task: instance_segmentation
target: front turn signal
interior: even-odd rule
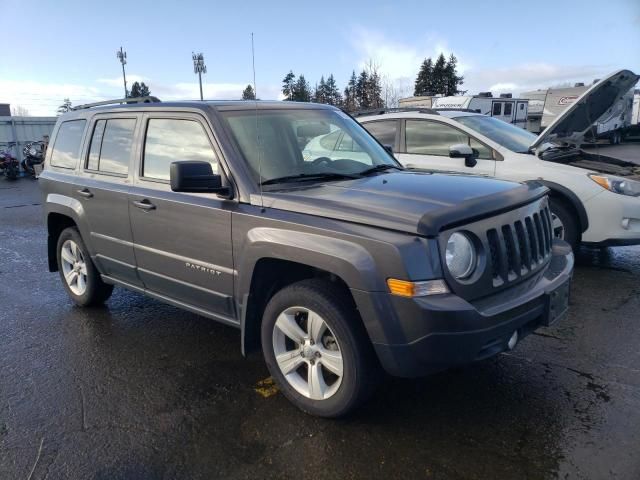
[[[449,293],[449,290],[445,282],[441,279],[415,282],[391,278],[389,278],[386,282],[391,293],[398,296],[407,297],[417,297]]]

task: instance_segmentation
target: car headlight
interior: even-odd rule
[[[445,256],[446,260],[446,264],[449,271],[456,279],[464,279],[469,277],[474,271],[476,267],[477,256],[475,248],[468,236],[457,231],[450,236],[447,243]]]
[[[612,192],[624,195],[639,197],[640,195],[640,182],[624,178],[609,175],[589,174],[590,178],[604,188]]]

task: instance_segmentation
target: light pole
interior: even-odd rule
[[[194,73],[197,73],[199,77],[200,97],[203,101],[202,79],[201,77],[202,73],[207,73],[206,64],[205,66],[203,53],[196,54],[192,52],[192,57],[194,65]]]
[[[126,57],[127,59],[126,51],[123,51],[123,49],[121,46],[119,51],[117,51],[117,57],[122,65],[123,78],[124,84],[125,95],[124,99],[128,97],[125,69],[125,65],[127,62]]]

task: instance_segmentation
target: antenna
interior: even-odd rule
[[[252,62],[253,77],[254,97],[255,112],[256,130],[256,144],[258,152],[259,168],[259,183],[260,195],[261,209],[263,213],[264,211],[263,190],[262,186],[261,159],[261,151],[259,131],[258,111],[256,82],[255,65],[254,35],[252,31],[251,36]]]

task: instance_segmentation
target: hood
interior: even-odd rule
[[[524,184],[487,178],[420,172],[401,171],[350,180],[293,187],[284,190],[263,192],[264,207],[291,211],[426,236],[434,236],[445,227],[464,223],[499,212],[519,207],[545,195],[548,189],[536,183]]]
[[[584,137],[594,123],[607,113],[637,82],[640,77],[629,70],[621,70],[612,74],[593,85],[586,91],[544,130],[531,145],[532,150],[547,142],[566,143],[578,146],[584,143]]]

